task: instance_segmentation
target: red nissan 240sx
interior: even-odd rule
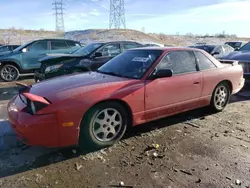
[[[243,77],[243,69],[236,61],[229,64],[222,64],[210,55],[203,51],[197,49],[187,48],[142,48],[127,51],[114,58],[99,68],[96,72],[92,72],[59,77],[40,82],[31,86],[23,85],[19,92],[8,104],[8,111],[9,119],[13,128],[20,139],[25,143],[29,145],[39,145],[49,147],[61,147],[74,145],[78,145],[83,148],[88,147],[97,149],[109,146],[121,139],[125,132],[128,126],[134,126],[151,121],[189,110],[206,106],[210,106],[214,111],[222,111],[226,106],[231,95],[237,93],[243,86],[245,81]]]

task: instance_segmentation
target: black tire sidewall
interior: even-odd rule
[[[229,86],[226,82],[222,82],[218,84],[214,90],[213,93],[211,100],[211,106],[212,108],[215,112],[219,112],[223,111],[226,107],[229,101],[231,93],[229,87]],[[222,85],[226,87],[228,95],[227,98],[227,100],[224,106],[222,107],[224,108],[217,108],[217,107],[214,102],[215,94],[216,91],[218,87],[222,86]]]
[[[79,144],[81,148],[86,149],[99,149],[107,147],[113,145],[122,138],[127,128],[129,122],[128,119],[129,119],[127,111],[118,103],[113,102],[109,102],[109,103],[98,104],[92,108],[85,114],[81,124],[80,131],[79,140]],[[113,141],[106,142],[102,142],[96,139],[93,133],[92,128],[93,123],[94,119],[98,113],[107,108],[113,108],[119,111],[122,117],[122,122],[123,122],[121,130],[117,136],[117,137],[112,140]]]
[[[5,81],[6,82],[16,81],[19,77],[20,75],[19,74],[19,70],[17,69],[18,68],[13,65],[7,64],[5,65],[4,65],[1,67],[0,74],[1,79]],[[17,74],[15,78],[11,80],[7,80],[2,77],[2,72],[5,67],[10,67],[14,68]]]

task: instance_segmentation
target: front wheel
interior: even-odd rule
[[[5,65],[1,68],[0,73],[1,79],[5,80],[3,81],[9,82],[17,80],[19,77],[19,71],[15,66],[8,64],[6,65]]]
[[[231,93],[229,87],[229,85],[225,82],[221,82],[223,83],[218,84],[213,93],[211,101],[211,106],[214,111],[219,112],[223,110],[227,105],[229,101]]]
[[[84,149],[90,150],[88,149],[94,150],[104,148],[110,146],[114,144],[122,138],[125,132],[129,122],[129,118],[126,111],[120,104],[112,102],[108,102],[110,103],[105,103],[97,105],[91,109],[87,113],[84,117],[82,123],[80,130],[79,144],[82,150],[86,150]]]

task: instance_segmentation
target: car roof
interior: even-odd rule
[[[194,48],[186,47],[142,47],[138,48],[130,49],[130,51],[141,50],[153,50],[168,51],[174,51],[178,50],[185,51],[183,50],[188,51],[186,50],[191,51],[202,51],[202,50]]]
[[[141,44],[139,42],[135,41],[95,41],[88,44],[93,44],[97,43],[102,44],[117,43],[127,43],[125,42],[130,43],[134,43]]]
[[[69,39],[57,38],[47,38],[43,39],[38,39],[31,42],[40,41],[54,40],[59,40],[68,41],[76,42],[80,43],[77,41]]]

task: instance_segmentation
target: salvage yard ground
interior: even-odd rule
[[[207,108],[200,109],[139,126],[129,131],[123,140],[110,148],[92,153],[86,154],[80,153],[77,148],[55,149],[49,149],[38,147],[28,147],[18,142],[7,121],[6,105],[8,101],[16,92],[14,85],[4,83],[0,83],[0,127],[0,186],[5,188],[28,187],[30,188],[37,187],[47,188],[52,187],[88,187],[92,188],[99,187],[105,188],[112,187],[117,187],[121,181],[128,187],[150,188],[185,187],[189,188],[196,187],[212,188],[225,187],[250,187],[250,115],[249,111],[250,107],[250,98],[247,87],[244,91],[242,96],[237,95],[232,97],[230,104],[223,113],[211,114]],[[153,144],[158,144],[160,147],[153,147]],[[31,78],[28,82],[32,82]]]

